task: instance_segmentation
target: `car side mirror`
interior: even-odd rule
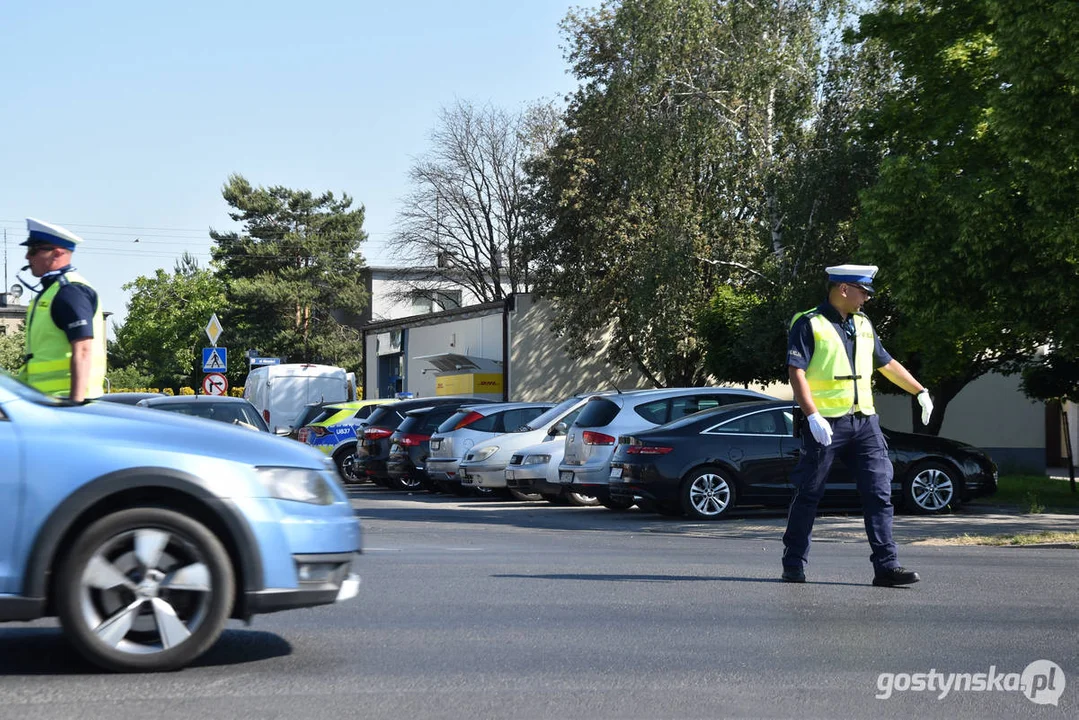
[[[568,428],[565,422],[559,422],[550,428],[548,435],[554,437],[566,435],[568,431]]]

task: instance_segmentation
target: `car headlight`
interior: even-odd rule
[[[308,469],[287,467],[256,467],[256,474],[271,496],[279,499],[321,505],[328,505],[334,503],[334,495],[330,485],[320,471]]]
[[[497,446],[489,446],[472,453],[471,461],[484,461],[491,457],[500,448]]]
[[[526,455],[521,464],[546,464],[550,462],[551,456],[548,454],[535,454],[531,455]]]

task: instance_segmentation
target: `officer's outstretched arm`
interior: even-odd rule
[[[924,388],[911,374],[903,365],[893,358],[889,363],[879,368],[880,372],[894,384],[912,394],[918,394]]]

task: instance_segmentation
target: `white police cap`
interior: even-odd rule
[[[28,239],[20,244],[26,246],[37,244],[45,244],[52,245],[70,250],[74,250],[77,245],[82,242],[82,238],[62,227],[32,218],[27,218]]]
[[[846,283],[856,285],[861,287],[870,293],[874,292],[872,284],[874,277],[878,270],[878,266],[849,264],[832,266],[825,269],[828,274],[829,281],[835,283]]]

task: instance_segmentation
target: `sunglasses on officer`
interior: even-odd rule
[[[855,283],[845,283],[848,287],[856,289],[862,293],[867,299],[872,299],[873,293],[863,286]]]

